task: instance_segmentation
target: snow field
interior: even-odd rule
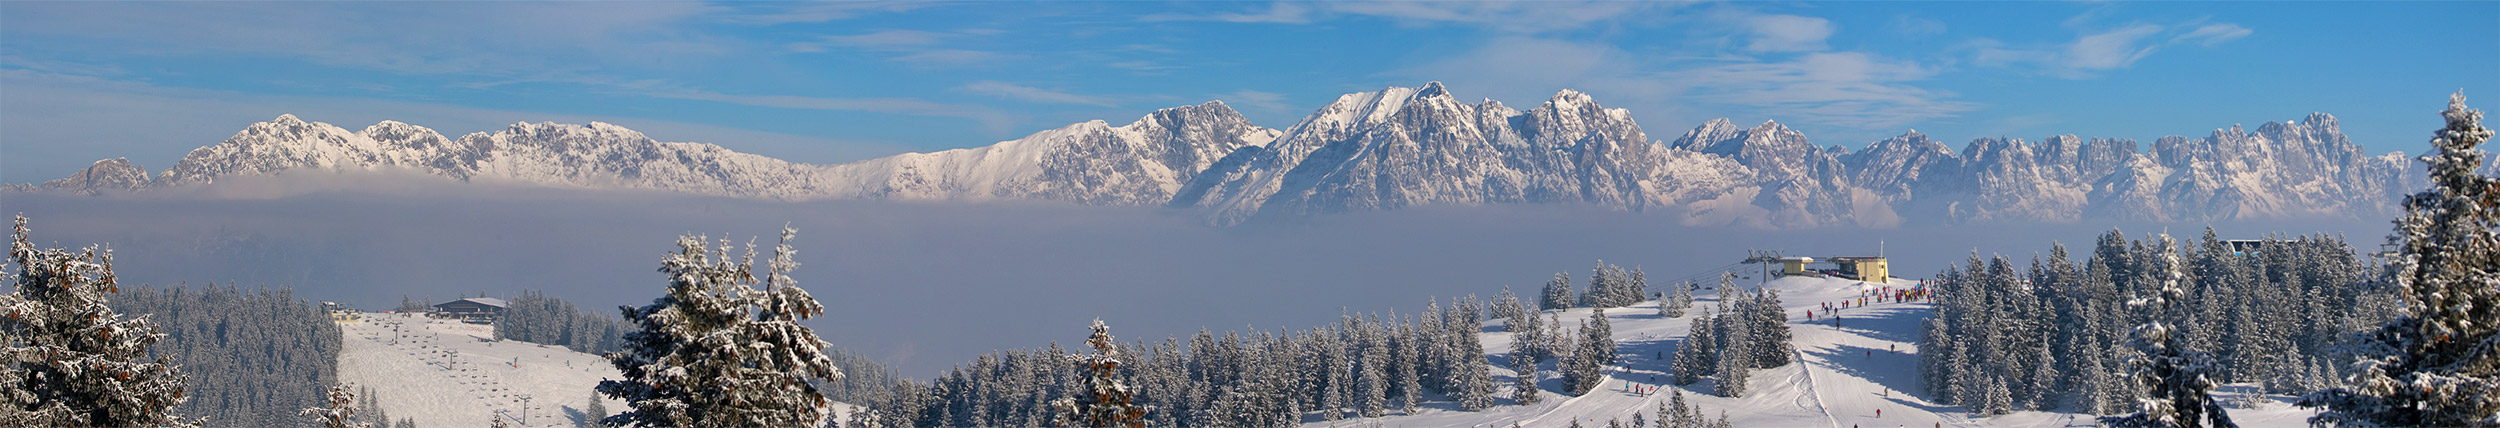
[[[418,314],[366,313],[360,321],[340,323],[344,337],[339,364],[341,382],[372,388],[389,418],[412,419],[421,427],[469,427],[486,425],[499,414],[517,427],[572,427],[581,417],[599,380],[622,377],[604,358],[563,348],[523,342],[492,340],[492,327],[428,318]],[[611,414],[629,409],[623,401],[604,399],[604,405]]]
[[[1880,302],[1872,296],[1883,285],[1831,278],[1789,277],[1772,280],[1767,287],[1780,293],[1789,316],[1799,363],[1753,371],[1749,392],[1739,399],[1709,395],[1711,379],[1684,386],[1667,385],[1668,364],[1677,345],[1689,332],[1689,321],[1704,309],[1718,306],[1715,290],[1697,290],[1693,310],[1684,317],[1660,318],[1655,301],[1606,310],[1618,344],[1619,365],[1607,368],[1607,381],[1584,396],[1572,397],[1554,393],[1562,387],[1551,361],[1541,366],[1542,401],[1534,406],[1518,406],[1507,389],[1517,374],[1507,369],[1511,335],[1498,330],[1499,320],[1490,321],[1480,338],[1494,366],[1497,406],[1481,412],[1456,411],[1445,406],[1430,406],[1416,414],[1304,424],[1308,427],[1346,426],[1425,427],[1567,427],[1576,419],[1585,427],[1603,427],[1610,418],[1628,420],[1637,411],[1656,421],[1656,409],[1678,390],[1708,418],[1717,419],[1722,411],[1738,427],[2030,427],[2093,426],[2094,416],[2071,413],[2027,411],[1989,418],[1970,418],[1963,407],[1927,402],[1918,382],[1918,354],[1915,345],[1931,306],[1923,302]],[[2227,409],[2242,427],[2303,427],[2314,412],[2288,405],[2289,397],[2272,396],[2253,409]],[[1577,325],[1593,309],[1577,308],[1558,312],[1566,327]],[[2248,385],[2230,385],[2216,390],[2217,400],[2227,400],[2254,388]],[[1840,306],[1846,300],[1837,328],[1821,305]],[[1654,388],[1655,394],[1635,394],[1635,388]],[[1912,282],[1895,279],[1894,290]],[[1811,308],[1817,316],[1809,322],[1804,313]],[[1856,303],[1864,295],[1866,306]]]

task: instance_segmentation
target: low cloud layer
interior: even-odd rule
[[[1583,281],[1594,260],[1644,268],[1653,284],[1712,276],[1756,249],[1782,249],[1795,256],[1889,255],[1899,276],[1924,277],[1975,252],[2027,258],[2057,240],[2079,248],[2112,225],[1978,226],[1924,229],[1771,231],[1679,227],[1664,213],[1622,213],[1564,207],[1423,207],[1391,212],[1331,216],[1253,228],[1216,229],[1199,226],[1192,217],[1153,208],[1099,208],[1055,204],[854,202],[780,203],[642,193],[500,188],[424,181],[420,178],[407,179],[388,195],[308,187],[92,197],[14,193],[0,194],[0,209],[32,217],[35,240],[47,245],[109,244],[118,254],[115,267],[130,284],[225,283],[295,287],[307,299],[346,301],[365,308],[388,308],[404,295],[441,302],[462,294],[507,296],[523,289],[540,289],[590,308],[645,303],[662,292],[656,263],[678,234],[694,233],[764,246],[785,221],[798,228],[799,282],[826,303],[828,314],[812,323],[829,341],[884,360],[919,379],[992,350],[1076,344],[1090,319],[1103,318],[1123,340],[1152,340],[1211,331],[1301,329],[1333,321],[1343,311],[1413,314],[1432,296],[1494,296],[1505,286],[1528,297],[1557,271]],[[2220,226],[2225,236],[2327,231],[2347,233],[2364,248],[2375,248],[2383,221]],[[2200,225],[2171,225],[2174,234],[2201,234]],[[2129,225],[2129,234],[2158,231],[2162,225]],[[234,186],[278,186],[276,180]]]

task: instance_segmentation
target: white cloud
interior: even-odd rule
[[[1054,104],[1072,104],[1110,107],[1117,104],[1114,100],[1104,97],[1079,95],[1065,92],[1018,85],[1001,81],[986,80],[973,82],[955,89],[971,93],[1037,103]]]
[[[2139,23],[2080,35],[2071,42],[2054,45],[2013,45],[1993,39],[1975,39],[1963,45],[1971,52],[1973,63],[1985,66],[2029,68],[2044,74],[2070,79],[2089,79],[2112,70],[2125,69],[2167,47],[2189,43],[2209,48],[2253,34],[2253,30],[2231,23],[2206,24],[2201,19],[2181,24],[2163,25]],[[2070,19],[2069,26],[2084,25]]]
[[[1626,107],[1647,118],[1669,118],[1671,123],[1694,122],[1734,111],[1764,113],[1782,121],[1866,130],[1885,130],[1960,114],[1977,108],[1976,104],[1955,100],[1955,94],[1921,88],[1919,82],[1933,78],[1937,70],[1911,62],[1858,52],[1817,52],[1771,57],[1660,58],[1636,54],[1602,43],[1516,37],[1497,39],[1476,50],[1397,72],[1397,76],[1418,80],[1435,79],[1449,83],[1454,91],[1481,91],[1499,99],[1539,103],[1557,89],[1576,89],[1600,95],[1609,107]]]
[[[2172,43],[2194,43],[2207,47],[2212,47],[2222,43],[2248,36],[2253,34],[2253,30],[2233,24],[2223,23],[2202,26],[2191,32],[2172,38]]]
[[[854,35],[820,36],[818,41],[791,43],[790,50],[798,52],[822,52],[831,47],[849,47],[873,49],[893,49],[912,48],[932,45],[951,35],[947,34],[916,30],[884,30]]]
[[[235,55],[299,59],[332,66],[408,74],[454,74],[506,76],[557,71],[595,74],[595,70],[619,67],[661,67],[729,53],[728,42],[702,33],[682,31],[683,26],[717,11],[703,4],[669,3],[140,3],[15,3],[0,22],[12,35],[53,37],[50,49],[80,49],[142,55]]]
[[[1834,28],[1828,19],[1791,15],[1762,14],[1749,16],[1744,20],[1754,39],[1747,46],[1747,50],[1758,52],[1781,52],[1814,51],[1826,49],[1825,41],[1834,33]]]
[[[794,109],[857,111],[939,117],[956,117],[978,121],[991,133],[1003,133],[1013,120],[1004,113],[981,106],[949,104],[910,98],[833,98],[779,95],[735,95],[701,91],[650,92],[645,95],[657,98],[680,99],[718,102],[752,106]]]
[[[925,68],[946,68],[988,65],[1014,58],[1015,56],[996,52],[958,49],[940,49],[912,53],[896,57],[891,60],[913,66]]]
[[[2085,35],[2067,46],[2063,58],[2065,67],[2072,70],[2095,71],[2126,67],[2156,51],[2160,45],[2141,43],[2144,39],[2162,31],[2162,27],[2148,24],[2126,27],[2095,34]]]
[[[1976,108],[1977,104],[1952,100],[1953,93],[1924,89],[1910,83],[1930,79],[1936,71],[1910,61],[1894,60],[1862,52],[1808,53],[1787,61],[1745,62],[1663,72],[1662,78],[1677,85],[1677,93],[1711,102],[1745,106],[1768,111],[1799,121],[1859,129],[1889,129],[1956,115]]]
[[[1218,13],[1201,15],[1183,14],[1154,14],[1145,16],[1140,19],[1149,22],[1172,21],[1208,21],[1246,23],[1277,23],[1298,24],[1310,22],[1310,9],[1304,3],[1284,1],[1271,3],[1266,11]]]
[[[1234,107],[1253,110],[1265,113],[1282,113],[1291,111],[1296,107],[1285,102],[1283,94],[1244,89],[1230,93],[1216,96],[1216,98]]]
[[[1260,23],[1307,24],[1342,16],[1364,16],[1386,18],[1414,25],[1450,24],[1476,26],[1508,33],[1539,33],[1584,30],[1597,23],[1633,19],[1643,10],[1660,7],[1666,3],[1622,1],[1493,1],[1458,2],[1374,1],[1338,2],[1305,2],[1283,1],[1272,3],[1263,11],[1198,14],[1156,14],[1140,18],[1145,21],[1207,21]]]
[[[761,25],[774,25],[796,23],[818,23],[849,19],[876,13],[897,13],[936,5],[932,2],[908,1],[825,1],[821,2],[759,2],[741,3],[737,5],[761,10],[741,11],[725,17],[724,21],[735,23]]]

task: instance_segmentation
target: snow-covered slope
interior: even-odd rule
[[[486,426],[496,415],[506,415],[515,426],[540,427],[573,427],[586,410],[598,381],[622,377],[605,359],[559,347],[512,341],[492,341],[492,327],[428,318],[413,314],[366,313],[360,320],[341,322],[344,342],[338,365],[341,382],[372,388],[389,418],[412,418],[420,427],[457,427]],[[611,413],[629,409],[623,401],[605,400],[604,405]]]
[[[1600,387],[1578,398],[1557,394],[1561,384],[1550,363],[1542,366],[1541,403],[1523,407],[1508,398],[1515,373],[1506,369],[1511,335],[1499,332],[1498,321],[1489,322],[1479,338],[1493,361],[1498,406],[1476,413],[1436,407],[1416,414],[1335,422],[1314,422],[1304,426],[1480,426],[1567,427],[1577,420],[1582,427],[1604,427],[1611,418],[1628,422],[1635,411],[1651,417],[1672,391],[1681,390],[1688,401],[1713,419],[1723,413],[1737,427],[1984,427],[2091,426],[2092,416],[2051,412],[2021,412],[1989,418],[1970,418],[1962,407],[1939,405],[1920,398],[1917,371],[1919,326],[1932,309],[1926,303],[1877,303],[1842,311],[1838,328],[1821,310],[1816,320],[1808,321],[1803,313],[1822,304],[1856,299],[1879,285],[1829,278],[1787,277],[1770,281],[1767,288],[1779,291],[1788,310],[1799,364],[1754,371],[1748,393],[1742,398],[1712,397],[1709,379],[1682,387],[1666,384],[1669,357],[1688,332],[1692,316],[1658,318],[1655,301],[1607,311],[1621,363],[1606,370],[1608,378]],[[2229,409],[2234,420],[2244,427],[2300,427],[2312,412],[2287,405],[2288,397],[2277,396],[2255,409]],[[1559,320],[1586,319],[1591,308],[1560,311]],[[1716,298],[1708,290],[1699,294],[1696,309],[1715,305]],[[1659,394],[1641,394],[1629,386],[1657,389]],[[2221,394],[2237,394],[2247,388],[2225,387]]]

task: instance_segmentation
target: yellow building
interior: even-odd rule
[[[1889,277],[1887,260],[1883,257],[1834,257],[1830,260],[1838,266],[1841,276],[1873,283],[1886,283]]]
[[[1814,259],[1809,257],[1787,257],[1778,259],[1782,266],[1781,271],[1781,276],[1796,275],[1803,274],[1808,272],[1807,265],[1814,262]]]

